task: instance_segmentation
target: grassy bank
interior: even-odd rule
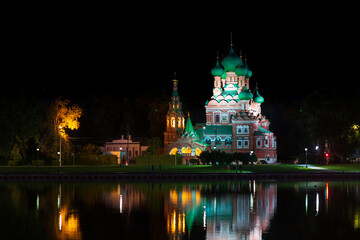
[[[43,166],[39,167],[31,166],[22,166],[10,167],[6,166],[0,167],[0,174],[9,173],[13,174],[20,173],[57,173],[58,171],[62,173],[140,173],[145,173],[149,171],[152,172],[152,167],[144,165],[138,166],[130,165],[132,166],[122,166],[120,167],[116,165],[110,166],[63,166],[59,168],[56,166]],[[330,165],[315,165],[323,169],[304,168],[304,166],[294,165],[280,164],[278,165],[253,165],[255,166],[246,165],[242,166],[241,171],[243,172],[266,173],[304,173],[324,171],[330,170],[333,171],[353,171],[360,172],[360,164]],[[230,166],[229,172],[227,166],[219,166],[197,165],[188,166],[182,165],[165,165],[161,167],[161,172],[166,173],[225,173],[230,172],[231,173],[235,172],[234,166]],[[159,164],[153,167],[156,174],[160,172]],[[240,166],[237,171],[240,172]]]

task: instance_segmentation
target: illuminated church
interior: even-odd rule
[[[238,56],[231,45],[228,54],[223,58],[221,62],[218,59],[211,73],[214,78],[214,84],[213,93],[210,99],[205,103],[206,123],[198,124],[193,126],[189,116],[183,134],[177,134],[177,141],[166,141],[166,136],[171,135],[171,130],[175,133],[180,126],[184,128],[183,120],[184,114],[173,116],[177,121],[169,127],[164,134],[164,140],[167,153],[172,154],[179,153],[188,158],[194,158],[200,154],[203,150],[212,151],[223,151],[229,153],[241,152],[246,153],[251,152],[257,156],[258,160],[263,160],[269,163],[275,163],[277,160],[277,154],[276,137],[269,129],[270,122],[261,114],[261,105],[265,99],[259,94],[259,90],[257,86],[253,92],[250,91],[250,79],[252,75],[252,71],[247,66],[246,60]],[[168,116],[172,108],[170,106]],[[170,140],[175,138],[168,137]]]

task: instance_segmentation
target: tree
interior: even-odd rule
[[[310,145],[315,145],[320,144],[320,147],[324,146],[325,141],[327,140],[331,148],[332,155],[342,159],[350,156],[356,147],[359,147],[359,141],[356,132],[356,126],[360,125],[360,94],[356,90],[348,89],[345,90],[338,86],[334,87],[329,86],[315,92],[307,97],[302,104],[301,109],[301,116],[299,119],[298,124],[306,134],[305,142]]]
[[[35,98],[19,90],[2,88],[0,92],[0,158],[4,158],[6,164],[10,158],[14,159],[13,149],[17,149],[21,159],[27,161],[29,157],[27,149],[30,141],[37,143],[40,137],[41,121],[43,116],[40,102]],[[36,149],[34,147],[33,152],[35,153]]]
[[[57,153],[59,150],[60,135],[61,133],[62,149],[62,155],[66,157],[69,155],[71,148],[68,132],[70,130],[77,130],[80,126],[79,118],[82,116],[82,110],[79,106],[75,105],[71,105],[69,100],[62,100],[59,98],[52,102],[49,106],[46,113],[46,117],[43,126],[43,136],[40,142],[40,149],[41,153],[46,155],[50,159],[57,159]]]
[[[206,164],[210,164],[208,163],[212,162],[212,155],[214,155],[210,152],[208,151],[205,151],[201,152],[201,153],[199,157],[201,162],[201,163],[205,165]]]

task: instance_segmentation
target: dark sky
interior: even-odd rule
[[[246,52],[249,68],[254,72],[250,82],[252,90],[258,81],[260,94],[266,99],[276,99],[300,98],[326,84],[337,84],[342,87],[351,85],[355,81],[359,82],[352,73],[356,71],[357,63],[350,57],[357,56],[356,32],[351,21],[333,19],[331,14],[323,17],[315,12],[311,16],[299,14],[292,16],[290,12],[283,16],[267,15],[255,22],[255,16],[238,20],[239,24],[224,27],[220,23],[201,21],[190,24],[179,21],[175,24],[166,18],[156,20],[143,18],[135,24],[132,18],[108,19],[104,13],[100,16],[76,15],[71,16],[51,17],[51,13],[42,18],[35,17],[28,22],[23,21],[15,26],[6,37],[9,54],[5,67],[9,72],[8,79],[14,86],[40,94],[45,93],[52,96],[114,93],[135,97],[147,92],[165,88],[170,96],[172,85],[171,81],[175,71],[179,82],[179,97],[186,99],[193,104],[193,111],[200,109],[212,94],[213,80],[210,72],[216,61],[217,50],[221,58],[228,52],[230,44],[230,32],[232,32],[234,49],[238,53],[242,49]],[[19,85],[19,79],[27,81]]]

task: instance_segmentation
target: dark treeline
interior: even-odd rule
[[[340,161],[352,156],[355,150],[359,148],[360,114],[360,91],[356,88],[342,88],[331,85],[311,92],[305,97],[299,98],[286,96],[274,98],[265,96],[265,102],[262,106],[263,113],[271,122],[270,129],[277,136],[279,160],[290,160],[303,156],[305,147],[312,149],[317,145],[323,150],[325,142],[329,143],[333,157]],[[160,88],[139,94],[135,92],[120,93],[112,92],[107,93],[81,92],[75,92],[61,97],[77,105],[84,111],[79,121],[80,125],[78,130],[68,132],[70,139],[74,146],[90,143],[101,146],[105,141],[118,138],[128,133],[147,144],[151,143],[154,138],[162,140],[165,129],[165,118],[171,93],[167,90]],[[35,92],[16,89],[1,89],[0,102],[0,157],[2,165],[15,156],[21,156],[25,164],[36,158],[36,151],[42,138],[47,134],[44,129],[49,104],[59,97],[55,95],[46,95],[46,91]],[[183,108],[184,113],[195,111],[203,114],[203,123],[205,120],[205,109],[193,109],[187,98],[182,96]]]

